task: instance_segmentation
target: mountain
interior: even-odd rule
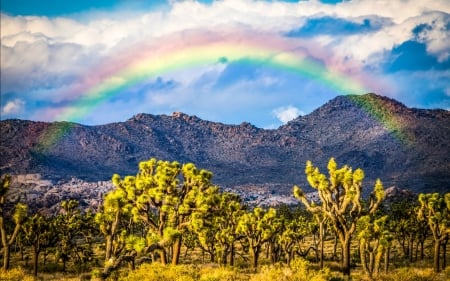
[[[224,187],[239,188],[263,187],[274,193],[289,193],[294,183],[307,188],[304,172],[305,162],[309,159],[325,173],[328,159],[334,156],[339,165],[348,164],[354,168],[361,167],[366,173],[366,185],[371,185],[376,178],[380,178],[387,187],[393,185],[419,192],[448,191],[450,187],[450,112],[445,110],[430,110],[409,108],[394,100],[374,94],[356,96],[338,96],[308,115],[300,116],[275,130],[265,130],[244,122],[239,125],[229,125],[204,120],[178,112],[168,115],[139,114],[124,122],[95,126],[89,126],[66,122],[49,123],[20,120],[1,120],[0,173],[25,174],[38,173],[49,179],[63,179],[78,178],[90,181],[109,180],[114,172],[124,176],[136,174],[139,161],[155,157],[159,159],[191,162],[214,173],[214,182]]]

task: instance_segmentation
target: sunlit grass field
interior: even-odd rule
[[[296,258],[289,266],[284,263],[271,264],[266,255],[262,254],[260,265],[256,272],[249,266],[249,257],[245,255],[237,255],[235,267],[223,267],[209,261],[209,257],[199,250],[189,251],[183,250],[181,264],[176,266],[168,265],[164,266],[157,262],[143,264],[131,271],[125,263],[118,271],[114,271],[106,280],[143,281],[256,281],[320,281],[330,280],[335,281],[346,280],[340,272],[340,262],[332,259],[333,244],[331,239],[325,243],[325,270],[319,270],[319,266],[315,262],[313,254],[309,254],[306,259]],[[81,266],[77,264],[69,263],[66,273],[61,272],[62,265],[55,262],[54,257],[50,253],[46,260],[46,265],[42,264],[42,257],[40,260],[38,277],[32,276],[32,266],[29,257],[30,253],[25,252],[23,261],[19,252],[12,253],[12,269],[6,272],[0,270],[0,280],[35,281],[50,281],[101,280],[100,273],[103,268],[102,251],[97,249],[94,261],[87,265]],[[353,266],[351,274],[351,280],[400,281],[450,281],[450,266],[440,273],[434,273],[432,268],[431,247],[431,240],[426,246],[426,257],[423,261],[419,260],[410,262],[402,256],[398,244],[393,250],[388,274],[381,273],[371,279],[363,271],[359,264],[355,245],[354,250]],[[336,255],[340,255],[339,247]],[[306,245],[310,241],[305,241]]]

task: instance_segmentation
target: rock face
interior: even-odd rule
[[[29,174],[25,175],[13,175],[11,178],[11,189],[8,191],[7,202],[9,206],[8,210],[12,210],[16,202],[25,202],[32,214],[37,212],[48,215],[54,215],[59,214],[61,202],[67,200],[77,200],[82,208],[85,210],[89,209],[93,211],[98,211],[100,205],[103,200],[103,196],[113,188],[111,181],[85,182],[79,179],[74,178],[67,180],[62,180],[55,182],[48,180],[42,179],[39,174]]]
[[[366,185],[371,185],[376,178],[381,178],[387,187],[393,185],[419,192],[448,191],[450,187],[450,111],[441,110],[411,109],[394,100],[372,94],[358,96],[338,96],[310,114],[298,118],[275,130],[264,130],[247,123],[228,125],[207,121],[181,113],[175,113],[171,116],[161,115],[139,114],[124,122],[95,126],[88,126],[65,122],[48,123],[19,120],[1,120],[0,173],[22,174],[39,173],[45,178],[55,180],[77,178],[89,181],[109,180],[114,172],[123,175],[136,175],[138,162],[152,157],[183,162],[191,162],[214,173],[214,182],[226,188],[277,187],[276,193],[289,194],[294,183],[307,188],[304,172],[305,160],[310,160],[325,172],[329,157],[335,157],[338,163],[362,168],[366,175]]]

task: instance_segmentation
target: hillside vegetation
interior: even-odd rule
[[[317,191],[319,200],[313,201],[305,195],[302,187],[293,186],[293,195],[302,203],[297,206],[281,206],[276,209],[246,206],[236,194],[221,191],[212,181],[212,173],[191,163],[181,164],[175,161],[164,161],[153,158],[139,163],[137,175],[123,177],[116,174],[112,177],[113,189],[105,195],[100,210],[83,210],[76,200],[62,201],[58,216],[47,216],[39,212],[30,212],[24,202],[11,205],[6,200],[10,186],[10,175],[1,176],[0,189],[0,223],[3,269],[0,273],[0,280],[119,280],[328,280],[448,280],[450,272],[447,262],[448,254],[447,246],[450,235],[450,193],[442,194],[436,193],[420,194],[418,198],[392,197],[387,194],[380,179],[371,187],[364,183],[365,174],[362,169],[353,169],[347,165],[339,166],[333,158],[329,160],[324,173],[310,161],[306,162],[305,175],[309,186]]]

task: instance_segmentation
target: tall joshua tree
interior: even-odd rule
[[[115,186],[120,186],[126,193],[131,206],[130,212],[134,221],[145,226],[147,232],[146,237],[149,244],[148,249],[158,250],[163,264],[167,263],[168,250],[172,247],[172,264],[178,264],[182,242],[182,233],[190,223],[193,213],[208,211],[211,206],[210,201],[219,190],[211,184],[212,173],[206,170],[196,168],[194,164],[188,163],[182,165],[177,162],[162,161],[153,158],[139,163],[139,173],[135,176],[127,176],[122,180],[118,175],[114,175],[113,182]]]
[[[450,192],[442,196],[438,193],[434,193],[432,194],[420,194],[419,199],[420,207],[417,213],[420,220],[427,222],[433,236],[434,242],[434,272],[440,272],[440,249],[444,241],[449,238],[450,234]],[[444,250],[444,262],[446,253]]]
[[[10,247],[14,242],[17,236],[26,217],[27,211],[27,206],[20,203],[16,204],[14,213],[13,214],[13,221],[15,225],[13,229],[12,233],[8,234],[6,223],[6,212],[5,208],[6,202],[6,196],[9,189],[11,180],[10,175],[6,175],[0,178],[0,227],[1,241],[3,249],[3,269],[5,270],[9,269],[10,259]]]
[[[301,201],[309,211],[315,214],[321,213],[328,218],[335,231],[342,246],[343,257],[342,262],[342,270],[345,275],[350,275],[350,247],[352,236],[356,229],[357,222],[362,216],[374,213],[384,197],[384,191],[382,183],[379,179],[376,182],[368,204],[363,204],[362,197],[362,184],[364,177],[364,172],[360,168],[353,171],[351,167],[345,165],[339,169],[333,157],[327,165],[329,177],[321,173],[317,167],[313,166],[312,162],[307,160],[305,171],[308,183],[317,191],[321,202],[317,204],[309,201],[301,188],[295,185],[293,190],[295,197]]]

